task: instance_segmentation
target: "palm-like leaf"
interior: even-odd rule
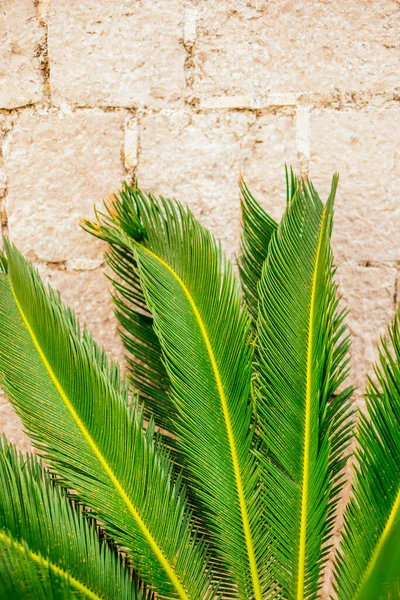
[[[63,310],[54,295],[46,293],[37,273],[6,240],[6,255],[3,259],[3,271],[0,275],[0,366],[3,385],[34,442],[65,484],[76,491],[78,498],[93,510],[117,543],[125,548],[141,577],[161,595],[185,599],[205,597],[210,593],[203,547],[192,530],[182,488],[173,482],[170,462],[153,436],[152,425],[143,433],[142,413],[135,405],[129,409],[125,387],[117,383],[116,370],[106,364],[105,356],[87,335],[80,339],[71,313]]]
[[[277,227],[277,223],[267,214],[253,196],[244,181],[241,179],[240,184],[242,219],[241,254],[239,261],[239,271],[244,295],[249,311],[255,325],[256,324],[258,311],[258,285],[261,278],[262,268],[267,256],[270,241]]]
[[[113,298],[116,316],[119,322],[119,332],[125,348],[130,377],[134,390],[139,393],[144,405],[145,419],[154,418],[158,428],[162,431],[163,440],[173,455],[175,462],[179,467],[174,469],[185,477],[184,458],[178,449],[174,438],[169,435],[175,431],[172,416],[176,411],[168,393],[169,379],[163,363],[161,346],[153,327],[153,318],[147,306],[141,286],[137,265],[134,253],[125,239],[119,236],[116,244],[114,232],[110,229],[104,228],[99,232],[96,224],[89,221],[83,221],[83,228],[91,234],[101,238],[109,244],[106,260],[116,276],[111,279],[114,289]],[[119,218],[123,220],[127,231],[140,239],[146,233],[135,215],[120,213]],[[125,183],[120,195],[125,199],[125,205],[129,206],[129,199],[131,195],[131,188]],[[194,498],[190,498],[192,505]]]
[[[174,409],[167,393],[169,382],[162,360],[161,346],[153,328],[153,318],[147,307],[141,286],[135,258],[132,251],[126,245],[111,245],[106,255],[106,260],[117,276],[112,280],[115,290],[113,297],[116,308],[115,312],[120,325],[120,334],[127,353],[127,359],[132,382],[145,404],[146,415],[155,417],[158,426],[167,431],[172,430],[170,416]],[[120,192],[125,195],[129,193],[127,189]]]
[[[190,213],[178,204],[163,199],[159,202],[135,189],[116,200],[110,212],[114,220],[107,219],[97,226],[97,234],[122,245],[130,245],[138,264],[141,284],[153,315],[155,329],[161,344],[171,385],[171,398],[174,404],[173,426],[192,476],[192,486],[201,502],[207,522],[213,535],[214,544],[223,560],[241,598],[261,598],[265,586],[263,564],[266,542],[262,535],[264,531],[260,519],[264,508],[257,490],[258,472],[252,452],[253,435],[250,427],[252,415],[249,397],[251,362],[251,349],[247,342],[249,331],[249,320],[241,308],[239,293],[230,265],[223,256],[220,247],[206,230],[198,224]],[[131,232],[138,219],[147,235],[143,238]],[[120,229],[127,234],[121,238]]]
[[[300,600],[315,598],[318,592],[321,569],[327,553],[326,542],[331,529],[335,500],[340,489],[339,474],[344,464],[343,450],[349,437],[349,399],[352,389],[347,389],[332,398],[346,374],[348,344],[343,323],[344,314],[337,311],[336,287],[332,279],[332,258],[330,246],[333,206],[336,184],[335,178],[330,196],[325,207],[311,185],[299,184],[271,241],[259,288],[258,350],[257,383],[258,428],[267,450],[266,455],[260,456],[265,468],[265,482],[269,499],[268,514],[274,545],[274,574],[283,598]]]
[[[377,382],[370,381],[366,393],[368,416],[360,415],[358,435],[359,449],[357,455],[358,462],[352,496],[345,515],[345,527],[340,554],[336,567],[336,583],[338,600],[357,600],[398,598],[400,589],[400,397],[400,345],[399,314],[397,314],[390,332],[391,346],[383,339],[378,363],[375,369]],[[375,590],[380,590],[374,597]]]
[[[269,244],[278,225],[265,211],[253,196],[243,179],[241,179],[239,185],[241,197],[242,224],[241,247],[241,252],[239,260],[239,271],[244,295],[248,309],[253,321],[254,329],[256,329],[258,310],[258,286],[261,276],[263,266],[268,254]],[[287,204],[291,201],[297,187],[297,179],[292,168],[286,170],[286,198]]]
[[[77,597],[93,599],[133,600],[143,598],[135,583],[131,585],[129,572],[124,570],[115,553],[98,539],[95,529],[78,509],[73,507],[63,491],[54,485],[38,460],[32,456],[26,458],[16,452],[15,448],[2,441],[0,446],[0,589],[2,598],[36,598]]]

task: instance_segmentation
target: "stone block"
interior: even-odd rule
[[[34,0],[5,0],[1,2],[0,13],[0,108],[10,109],[34,103],[43,99],[43,79],[41,71],[41,67],[44,38],[44,32],[39,24],[36,13]]]
[[[400,235],[400,203],[397,184],[400,176],[400,154],[398,140],[398,132],[400,128],[400,108],[395,108],[335,111],[330,109],[319,109],[311,112],[311,129],[310,133],[311,155],[310,175],[318,190],[326,197],[333,171],[339,171],[340,178],[335,215],[335,223],[333,240],[336,260],[340,262],[369,262],[396,261],[400,260],[400,245],[397,241]]]
[[[124,163],[125,169],[129,172],[134,170],[137,165],[138,145],[138,127],[137,118],[131,117],[125,124],[124,151]]]
[[[109,193],[118,189],[124,176],[122,160],[124,114],[117,112],[102,112],[94,110],[85,110],[69,114],[53,111],[33,114],[26,112],[20,115],[4,146],[4,159],[8,185],[6,204],[10,237],[23,253],[34,259],[53,262],[82,258],[98,259],[102,257],[103,245],[80,229],[79,217],[92,217],[95,202],[100,206]]]
[[[52,98],[55,103],[69,102],[87,106],[144,106],[159,107],[166,104],[182,103],[185,84],[184,70],[185,52],[183,44],[183,6],[176,0],[157,0],[150,2],[133,2],[129,0],[114,2],[103,0],[98,2],[53,0],[48,18],[49,34],[49,52],[51,59],[51,84]]]
[[[295,127],[293,117],[274,115],[257,115],[242,112],[222,113],[202,113],[191,115],[183,111],[172,112],[147,115],[140,120],[140,151],[137,172],[139,184],[144,190],[176,198],[189,205],[203,224],[222,240],[225,249],[231,258],[238,249],[240,230],[240,209],[238,189],[238,181],[241,171],[251,188],[258,192],[268,191],[262,201],[268,205],[268,198],[282,197],[284,206],[284,160],[295,160]],[[276,212],[274,205],[270,203],[269,209]]]
[[[345,3],[332,0],[314,0],[304,3],[283,0],[241,2],[201,0],[197,5],[196,41],[193,47],[193,92],[198,97],[217,95],[262,95],[270,93],[292,92],[329,94],[339,89],[344,92],[362,92],[366,90],[378,92],[398,90],[398,59],[400,32],[400,7],[395,0],[378,0],[368,5],[368,11],[360,0],[351,0]]]

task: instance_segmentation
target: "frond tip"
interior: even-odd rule
[[[262,208],[252,195],[243,179],[241,179],[240,184],[242,219],[241,253],[239,261],[239,270],[244,296],[252,319],[256,324],[258,309],[258,284],[261,278],[262,268],[268,253],[269,245],[273,234],[277,228],[277,224]]]

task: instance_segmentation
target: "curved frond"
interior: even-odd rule
[[[153,327],[153,317],[147,305],[141,286],[135,251],[131,246],[131,238],[115,234],[114,226],[107,227],[103,225],[100,231],[96,222],[83,221],[82,226],[86,231],[108,243],[106,260],[116,276],[111,279],[114,288],[113,299],[115,306],[115,313],[120,325],[119,330],[126,352],[130,377],[134,388],[140,395],[146,420],[152,417],[160,430],[159,434],[164,444],[168,449],[173,459],[174,476],[182,479],[186,487],[189,506],[193,510],[196,526],[206,541],[210,543],[210,535],[202,517],[198,501],[191,488],[191,476],[187,466],[184,453],[180,450],[176,437],[176,407],[168,392],[170,381],[163,362],[161,346]],[[123,225],[121,231],[125,230],[140,239],[146,235],[135,213],[128,209],[132,207],[132,190],[125,183],[120,195],[124,200],[124,211],[117,202],[114,207],[108,203],[105,208],[112,211],[118,211],[118,219]],[[220,560],[213,553],[211,557],[214,574],[220,578],[225,578]],[[104,223],[113,221],[103,215]]]
[[[261,278],[263,265],[267,257],[271,239],[278,226],[275,220],[270,217],[253,196],[243,179],[241,179],[239,185],[241,197],[242,226],[241,243],[241,252],[238,263],[242,287],[246,303],[253,322],[254,328],[256,329],[258,310],[258,285]],[[286,198],[287,204],[291,201],[297,187],[297,179],[292,168],[286,168]]]
[[[368,416],[361,414],[359,418],[357,463],[351,498],[345,513],[345,527],[335,571],[336,588],[338,600],[364,600],[368,599],[385,600],[399,597],[395,592],[400,590],[400,326],[398,313],[389,331],[391,345],[384,339],[380,348],[379,361],[375,368],[377,382],[370,381],[366,391],[366,400]],[[378,595],[372,595],[379,589]]]
[[[249,396],[252,352],[248,343],[249,319],[241,307],[239,290],[229,264],[211,234],[198,224],[190,212],[177,203],[162,199],[158,202],[136,189],[131,189],[129,194],[116,198],[110,213],[115,222],[107,219],[98,225],[98,235],[120,237],[121,243],[130,245],[135,254],[147,303],[152,309],[155,329],[160,341],[171,386],[171,397],[175,407],[172,417],[175,421],[174,430],[192,478],[191,485],[201,502],[204,517],[212,533],[214,546],[223,560],[240,598],[261,598],[265,580],[263,560],[266,542],[261,535],[261,517],[263,506],[257,489],[258,475],[255,459],[252,453],[253,435],[251,428],[252,414]],[[121,235],[130,236],[126,223],[138,218],[146,233],[144,240],[134,236],[121,240]]]
[[[251,193],[243,180],[241,180],[240,185],[242,220],[241,252],[238,264],[244,297],[248,307],[249,313],[256,324],[258,311],[258,284],[261,278],[262,268],[267,255],[270,241],[277,227],[277,223],[269,216],[255,199]]]
[[[265,482],[268,498],[268,516],[273,545],[273,572],[278,586],[277,597],[298,600],[316,598],[319,589],[321,571],[328,551],[327,544],[338,494],[341,488],[340,472],[345,463],[343,452],[350,436],[349,401],[352,390],[348,388],[338,393],[338,388],[346,376],[348,341],[345,336],[344,313],[338,313],[330,244],[336,177],[329,198],[325,207],[311,185],[300,182],[271,241],[259,288],[260,302],[259,306],[256,378],[258,426],[267,454],[260,457],[265,470]]]
[[[106,259],[116,276],[112,281],[115,291],[113,295],[115,306],[115,313],[120,324],[119,331],[125,348],[127,352],[126,356],[132,381],[135,389],[139,392],[144,404],[147,417],[153,416],[158,426],[167,431],[171,431],[170,414],[174,409],[167,392],[169,385],[169,379],[161,359],[162,353],[159,341],[153,329],[153,318],[147,306],[140,284],[136,261],[132,251],[128,248],[115,245],[111,245],[106,255]]]
[[[75,332],[70,311],[63,311],[53,294],[46,292],[36,271],[9,242],[5,240],[6,256],[2,258],[4,272],[0,274],[0,368],[2,383],[36,446],[67,487],[75,490],[80,501],[94,510],[99,520],[120,546],[126,548],[132,563],[142,579],[161,595],[186,600],[207,597],[210,593],[204,547],[191,527],[191,516],[186,507],[184,492],[179,483],[174,483],[169,460],[153,435],[152,424],[143,432],[143,415],[135,404],[130,409],[125,387],[117,382],[118,370],[107,365],[105,354],[98,350],[87,334],[82,338]]]
[[[64,492],[54,485],[38,459],[32,456],[24,457],[3,440],[0,444],[0,584],[1,597],[33,598],[38,597],[48,598],[65,597],[77,597],[95,600],[105,599],[140,600],[143,596],[134,581],[131,586],[129,571],[125,570],[117,556],[105,543],[100,541],[93,526],[78,508],[74,508]]]

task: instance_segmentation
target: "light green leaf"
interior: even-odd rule
[[[242,219],[241,254],[239,260],[239,269],[244,297],[255,326],[256,325],[258,310],[258,285],[261,278],[262,268],[268,253],[268,249],[272,236],[278,225],[264,210],[252,195],[244,181],[242,179],[240,184]]]
[[[263,266],[268,254],[269,244],[278,225],[265,211],[253,196],[243,179],[239,183],[241,198],[242,226],[241,245],[241,251],[238,263],[244,297],[255,329],[257,325],[258,305],[258,287],[261,277]],[[297,179],[292,168],[286,168],[286,198],[287,204],[291,201],[297,187]]]

